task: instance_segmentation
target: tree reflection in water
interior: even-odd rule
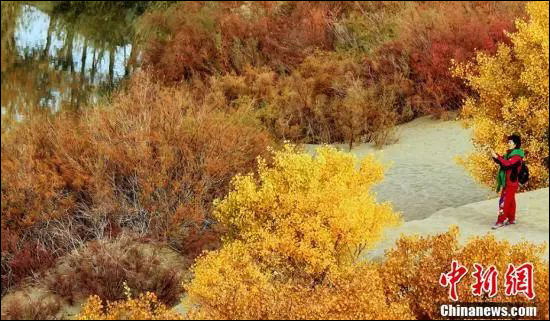
[[[97,1],[93,2],[79,1],[2,1],[1,8],[1,87],[2,131],[15,121],[31,117],[37,113],[71,110],[77,111],[84,106],[94,102],[116,87],[118,83],[131,73],[138,60],[138,51],[135,42],[134,22],[146,9],[149,1]]]

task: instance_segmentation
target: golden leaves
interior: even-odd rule
[[[124,300],[113,302],[109,302],[104,306],[102,300],[97,296],[91,296],[84,305],[82,310],[77,317],[80,320],[184,320],[181,315],[168,309],[165,305],[159,302],[155,294],[147,292],[148,293],[140,294],[138,298],[133,298],[129,296]]]
[[[549,153],[548,146],[549,108],[548,21],[549,1],[528,3],[527,8],[530,17],[528,21],[518,20],[516,24],[518,31],[510,35],[513,46],[500,45],[497,52],[494,56],[479,53],[473,63],[455,66],[454,75],[464,78],[476,94],[466,99],[462,115],[466,123],[473,128],[473,141],[476,151],[463,162],[467,170],[479,181],[490,186],[495,185],[494,166],[485,150],[489,147],[498,149],[502,154],[506,148],[506,136],[517,133],[523,137],[523,147],[528,153],[529,166],[533,173],[528,189],[535,189],[548,185],[548,172],[546,164]]]
[[[389,313],[380,287],[381,279],[370,266],[355,262],[362,250],[372,247],[381,237],[383,229],[400,223],[400,218],[388,204],[377,204],[369,191],[371,186],[383,178],[383,166],[372,157],[368,157],[359,164],[354,156],[327,146],[317,149],[315,158],[292,145],[286,145],[282,150],[273,152],[271,165],[260,159],[258,174],[234,177],[232,189],[224,199],[216,202],[214,214],[220,222],[228,226],[230,231],[221,250],[213,252],[198,260],[194,268],[195,279],[187,286],[190,301],[198,306],[189,315],[193,318],[238,318],[242,319],[289,318],[357,318],[408,317],[403,307],[396,307],[394,314]]]
[[[447,272],[453,259],[472,270],[474,262],[486,267],[493,265],[504,275],[508,264],[512,263],[518,265],[529,262],[535,266],[535,288],[537,292],[537,301],[528,303],[527,299],[521,296],[513,297],[506,296],[503,290],[499,290],[498,295],[492,299],[475,297],[471,293],[470,285],[475,281],[469,273],[458,286],[458,293],[461,302],[503,302],[526,303],[532,305],[537,305],[540,318],[548,318],[548,262],[542,259],[545,249],[545,245],[534,245],[526,242],[515,244],[506,241],[498,240],[492,235],[472,238],[465,245],[459,244],[459,232],[457,227],[451,227],[449,231],[445,233],[428,237],[414,236],[405,236],[401,238],[393,249],[386,253],[385,259],[379,267],[388,301],[397,303],[405,301],[416,319],[439,319],[440,315],[436,307],[449,301],[447,290],[439,285],[437,279],[441,274]]]

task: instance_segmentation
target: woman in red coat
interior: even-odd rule
[[[499,215],[496,224],[492,227],[495,229],[511,224],[516,224],[516,200],[515,196],[519,187],[519,183],[518,176],[525,157],[525,153],[521,148],[521,138],[517,135],[513,135],[508,137],[510,148],[504,156],[500,156],[493,150],[491,150],[492,156],[495,162],[500,165],[500,168],[498,178],[497,192],[502,191],[499,204]]]

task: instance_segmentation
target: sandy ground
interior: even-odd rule
[[[373,188],[379,201],[391,201],[395,209],[401,212],[406,221],[415,220],[425,218],[442,209],[450,207],[455,207],[496,197],[494,192],[476,183],[463,168],[456,164],[455,156],[468,154],[472,149],[470,138],[471,131],[462,127],[459,121],[450,121],[434,120],[428,117],[423,117],[397,127],[398,142],[380,149],[375,148],[370,144],[357,145],[350,151],[360,159],[370,153],[375,153],[384,163],[392,165],[386,172],[384,181]],[[335,144],[336,147],[349,152],[347,144]],[[306,150],[312,151],[319,145],[306,145]]]
[[[539,190],[517,195],[518,208],[516,216],[517,224],[494,230],[490,227],[495,223],[496,215],[497,199],[489,200],[466,205],[460,207],[443,209],[424,219],[410,221],[397,228],[386,230],[383,241],[373,250],[365,254],[365,259],[379,259],[384,255],[384,251],[392,247],[401,234],[411,235],[418,234],[425,236],[446,232],[452,224],[460,228],[460,241],[463,242],[474,236],[481,236],[492,233],[497,239],[507,240],[514,244],[524,241],[528,241],[536,244],[549,243],[549,188]],[[548,246],[544,257],[548,261]]]

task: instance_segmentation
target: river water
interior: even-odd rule
[[[2,28],[1,93],[2,127],[31,116],[33,113],[46,111],[54,113],[62,109],[78,109],[95,102],[102,97],[106,97],[111,90],[135,68],[139,57],[132,44],[134,39],[132,22],[137,15],[134,11],[123,8],[108,15],[100,10],[96,12],[60,7],[52,2],[10,2],[6,5],[2,1]]]

